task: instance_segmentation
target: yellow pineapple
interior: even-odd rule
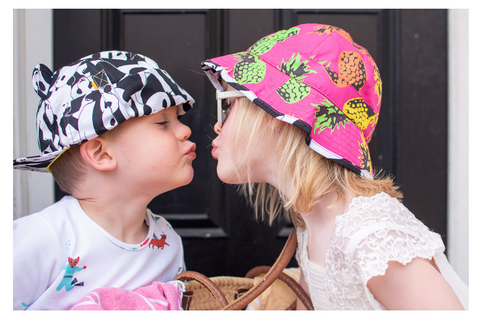
[[[343,107],[343,112],[356,126],[362,130],[366,129],[370,123],[375,124],[378,118],[378,116],[365,102],[362,98],[354,98],[346,102]]]

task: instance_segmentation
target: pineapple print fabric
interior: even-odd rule
[[[368,178],[372,178],[372,167],[368,145],[377,122],[381,104],[381,77],[375,62],[366,49],[355,43],[347,32],[337,27],[319,24],[302,24],[264,37],[251,46],[247,51],[215,58],[202,62],[203,68],[215,87],[222,91],[221,78],[267,112],[274,117],[303,129],[308,135],[307,142],[312,149],[324,156]]]

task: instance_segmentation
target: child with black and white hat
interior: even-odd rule
[[[110,51],[93,54],[61,68],[53,74],[48,67],[40,64],[34,69],[32,82],[35,90],[41,98],[37,113],[37,132],[41,155],[14,159],[14,168],[52,173],[60,188],[70,195],[39,212],[14,221],[14,256],[13,309],[69,309],[90,291],[102,287],[114,287],[132,290],[156,282],[169,282],[185,268],[181,238],[164,218],[151,212],[147,206],[153,198],[165,192],[190,183],[193,177],[192,161],[196,158],[195,144],[188,140],[192,131],[177,119],[193,106],[194,99],[150,58],[129,52]]]

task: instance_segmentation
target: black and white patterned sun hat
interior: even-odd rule
[[[167,72],[159,68],[156,62],[143,55],[120,51],[107,51],[89,55],[54,72],[41,63],[34,68],[32,79],[33,87],[41,99],[37,110],[36,121],[39,148],[41,152],[40,156],[22,157],[13,161],[13,168],[43,172],[49,172],[49,167],[58,156],[70,147],[92,139],[113,128],[128,119],[156,113],[168,107],[178,106],[178,116],[182,115],[194,105],[194,99],[175,82]]]

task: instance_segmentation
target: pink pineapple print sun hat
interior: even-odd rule
[[[311,148],[323,156],[334,161],[359,174],[371,179],[373,175],[369,149],[367,144],[370,140],[378,119],[381,104],[382,84],[379,71],[373,59],[366,49],[355,43],[347,32],[334,26],[319,24],[302,24],[286,30],[282,30],[262,38],[245,51],[210,59],[202,62],[202,67],[216,89],[223,91],[220,80],[222,79],[272,116],[303,129],[307,134],[306,142]]]

